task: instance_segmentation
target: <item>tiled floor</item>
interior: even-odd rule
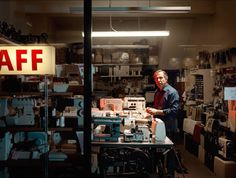
[[[176,173],[175,178],[216,178],[215,174],[206,166],[194,155],[190,153],[186,150],[185,149],[183,144],[181,144],[176,146],[180,151],[181,152],[182,162],[187,169],[188,170],[188,174],[182,174]]]

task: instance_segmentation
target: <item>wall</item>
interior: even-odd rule
[[[4,21],[8,23],[8,25],[12,25],[14,26],[16,30],[21,30],[23,34],[29,34],[31,30],[30,26],[28,25],[27,24],[28,21],[25,15],[25,14],[18,10],[23,8],[22,4],[20,3],[15,2],[15,1],[10,0],[8,1],[0,1],[0,21]]]
[[[191,33],[192,34],[191,36],[190,43],[197,44],[202,44],[206,43],[211,44],[215,44],[222,45],[218,48],[229,46],[231,46],[235,45],[236,39],[235,34],[236,22],[234,19],[236,15],[235,6],[236,8],[236,2],[230,1],[223,2],[221,1],[216,3],[216,13],[214,16],[204,17],[203,18],[199,17],[195,19]]]
[[[236,22],[234,19],[236,16],[235,6],[236,8],[236,2],[232,1],[217,1],[216,6],[216,15],[201,16],[190,19],[181,20],[177,19],[167,20],[167,24],[166,28],[174,32],[175,37],[170,36],[170,38],[166,39],[163,44],[161,60],[162,62],[160,68],[173,68],[173,65],[170,65],[171,58],[175,55],[177,59],[179,59],[177,67],[181,66],[181,65],[186,57],[196,59],[199,51],[206,50],[210,51],[210,52],[230,47],[236,47],[236,37],[235,32],[236,26]],[[182,46],[179,44],[186,44]],[[173,51],[170,53],[169,51]]]
[[[165,38],[163,41],[161,53],[160,58],[160,68],[167,69],[176,69],[181,68],[182,65],[181,60],[182,60],[184,56],[182,49],[179,45],[188,44],[189,38],[191,35],[191,31],[193,20],[194,19],[169,19],[171,20],[167,20],[166,27],[166,29],[170,30],[170,36]]]

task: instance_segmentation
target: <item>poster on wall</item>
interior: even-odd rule
[[[224,100],[236,100],[236,87],[224,87]]]
[[[51,46],[40,46],[37,45],[33,46],[0,46],[0,75],[54,75],[55,73],[55,47]]]

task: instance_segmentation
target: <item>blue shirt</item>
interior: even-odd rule
[[[164,114],[164,116],[160,116],[156,115],[155,117],[157,117],[161,119],[165,122],[166,130],[168,132],[172,132],[172,131],[176,132],[177,130],[177,116],[179,109],[179,95],[177,90],[167,83],[161,92],[159,89],[160,88],[157,88],[154,98],[154,104],[153,106],[154,108],[163,110]]]

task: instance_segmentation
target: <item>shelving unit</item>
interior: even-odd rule
[[[184,137],[185,149],[196,156],[202,163],[218,177],[229,177],[228,174],[235,172],[235,148],[228,145],[235,145],[235,129],[231,129],[234,124],[230,124],[231,120],[235,120],[234,113],[231,118],[230,109],[234,107],[228,107],[229,103],[224,97],[225,93],[224,89],[229,86],[234,87],[236,86],[235,79],[235,62],[233,53],[224,58],[219,57],[217,54],[226,54],[224,49],[217,52],[212,52],[211,67],[207,66],[203,69],[196,68],[188,71],[188,75],[186,75],[187,82],[195,85],[195,89],[191,90],[195,97],[193,97],[197,102],[189,102],[186,107],[187,118],[184,119]],[[196,127],[199,130],[200,136],[198,140],[195,131]],[[187,126],[190,122],[193,127],[195,124],[194,131]]]
[[[102,92],[107,93],[104,95],[112,95],[115,93],[122,95],[143,95],[142,87],[146,77],[150,74],[152,75],[154,70],[158,68],[158,61],[153,61],[149,62],[149,50],[152,48],[148,45],[94,45],[93,48],[93,65],[95,69],[94,80],[94,92],[99,95]],[[120,89],[125,90],[120,92]]]
[[[84,156],[81,152],[80,144],[81,144],[76,131],[83,131],[83,126],[79,125],[78,119],[83,119],[83,116],[79,115],[72,117],[64,117],[63,114],[66,104],[62,103],[60,99],[69,99],[68,105],[76,107],[77,103],[71,104],[70,102],[74,101],[73,96],[81,94],[77,91],[73,92],[56,92],[48,91],[48,86],[44,88],[44,92],[36,91],[23,91],[19,88],[15,91],[0,91],[0,98],[5,101],[0,103],[4,105],[5,110],[0,113],[0,144],[1,144],[8,149],[9,153],[5,153],[6,150],[0,146],[1,154],[5,154],[6,159],[0,160],[0,168],[6,170],[4,176],[9,176],[9,178],[18,176],[27,178],[31,177],[40,178],[56,178],[62,175],[82,175],[85,169],[84,162]],[[20,118],[24,119],[28,117],[24,113],[26,107],[21,100],[26,100],[29,99],[36,100],[32,106],[34,124],[14,124],[14,121],[10,126],[5,120],[10,118],[13,120]],[[7,45],[18,45],[6,39],[3,35],[0,35],[0,43]],[[51,150],[60,153],[64,150],[62,156],[50,158]],[[19,100],[22,106],[17,104],[19,108],[12,105],[12,99]],[[11,107],[16,112],[9,114]],[[4,137],[5,133],[9,133],[10,137]],[[60,138],[52,138],[55,133]],[[55,109],[55,103],[61,106]],[[73,124],[66,124],[73,120]],[[39,156],[34,157],[33,154],[38,154]],[[50,79],[45,76],[44,80]],[[53,121],[54,125],[49,125]],[[3,144],[7,140],[7,145]],[[34,148],[38,148],[39,152],[36,151],[38,150]],[[41,149],[45,150],[42,153]],[[83,111],[83,104],[81,108]],[[61,124],[58,122],[65,122]],[[43,134],[45,137],[41,138]],[[47,85],[45,81],[44,85]],[[27,155],[31,155],[28,158]]]
[[[214,77],[212,74],[212,70],[210,69],[198,69],[194,70],[190,70],[188,74],[186,74],[187,82],[193,84],[193,86],[186,86],[187,90],[187,91],[194,88],[192,87],[195,87],[195,99],[204,103],[207,104],[211,102],[212,102],[213,98],[212,93],[213,93],[214,83]]]
[[[76,127],[78,117],[71,117],[70,118],[65,117],[65,121],[64,126],[53,127],[49,127],[45,130],[44,124],[41,122],[45,122],[44,116],[40,116],[40,121],[36,122],[36,120],[34,125],[6,125],[6,127],[0,127],[0,134],[8,132],[12,135],[12,139],[14,140],[19,137],[17,135],[39,134],[38,135],[39,138],[46,133],[47,137],[43,142],[48,142],[48,146],[44,146],[46,150],[47,148],[49,152],[40,153],[40,158],[28,158],[21,155],[19,159],[15,158],[13,160],[12,154],[13,148],[17,148],[20,143],[15,141],[11,142],[13,144],[7,160],[0,160],[0,167],[8,167],[10,172],[16,168],[23,167],[28,167],[35,168],[41,165],[45,166],[40,168],[45,171],[46,165],[48,170],[49,166],[48,175],[53,174],[55,177],[57,167],[68,167],[76,169],[79,168],[77,171],[82,171],[83,163],[83,156],[80,152],[80,143],[75,132],[83,130],[83,128]],[[55,149],[59,151],[64,148],[60,146],[64,144],[65,142],[67,146],[65,150],[70,150],[65,154],[67,155],[65,160],[61,160],[55,161],[47,160],[49,153]],[[61,141],[55,145],[55,143],[52,143],[52,137],[54,133],[61,137]],[[28,142],[33,139],[29,136],[21,137],[22,145],[25,141],[26,148]],[[64,92],[62,95],[56,94],[58,95],[52,95],[54,100],[58,97],[67,97],[67,95],[63,96]],[[18,154],[23,151],[23,152],[31,154],[30,151],[25,150],[19,150]],[[50,120],[55,119],[59,119],[49,115],[48,119]],[[36,97],[42,96],[41,93],[36,94],[37,93],[33,92]],[[73,120],[73,128],[71,123],[67,126],[65,123],[69,122]],[[46,160],[48,164],[44,164]],[[8,97],[8,101],[11,97]],[[26,137],[29,138],[29,140],[26,139]],[[71,141],[74,144],[70,144]],[[73,154],[70,154],[72,150]],[[43,174],[40,175],[43,177]]]

